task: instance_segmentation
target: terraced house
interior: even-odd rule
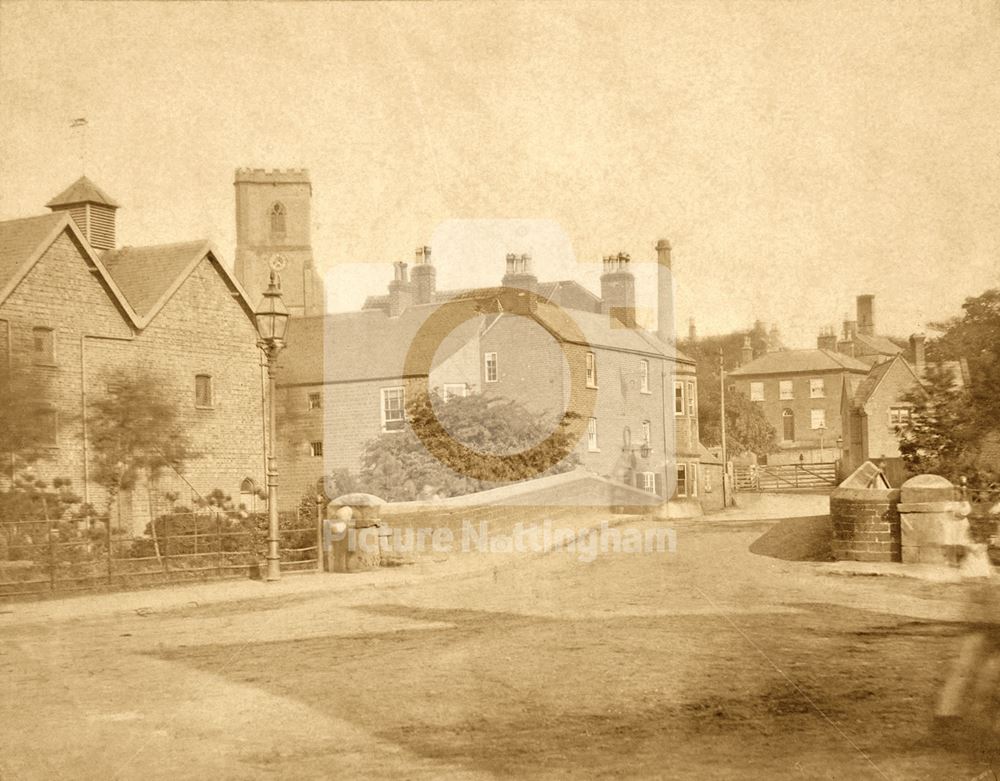
[[[416,384],[435,389],[445,398],[477,392],[520,401],[532,411],[549,415],[553,424],[568,409],[585,417],[576,452],[582,464],[595,473],[627,482],[662,497],[690,500],[698,498],[701,453],[697,428],[697,393],[694,362],[658,336],[635,325],[635,279],[625,254],[606,257],[600,297],[571,280],[539,283],[527,254],[498,259],[499,287],[438,291],[430,247],[419,247],[414,266],[398,261],[386,295],[369,297],[360,311],[314,317],[292,317],[279,375],[277,397],[282,434],[279,443],[285,497],[299,497],[333,469],[359,470],[366,442],[406,427],[405,403]],[[661,270],[660,322],[671,328],[670,245],[663,240],[656,246]],[[434,351],[418,368],[413,365],[412,345],[432,330]],[[452,306],[474,313],[451,325],[437,315]],[[266,274],[265,264],[244,273]]]
[[[38,405],[43,408],[47,440],[43,458],[32,467],[44,479],[69,478],[77,492],[100,509],[105,495],[93,479],[94,455],[88,431],[92,400],[108,392],[109,377],[119,369],[140,370],[155,378],[163,395],[174,402],[198,456],[182,472],[166,472],[154,488],[154,511],[168,493],[178,494],[185,503],[216,488],[250,502],[264,475],[262,370],[251,303],[210,242],[196,241],[152,246],[116,247],[116,202],[84,176],[47,204],[52,213],[0,222],[0,366],[27,365],[39,390]],[[149,515],[145,492],[125,513],[141,527]],[[2,478],[9,481],[15,464],[5,464]]]

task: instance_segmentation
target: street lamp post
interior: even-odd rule
[[[259,336],[258,346],[266,355],[268,379],[268,440],[267,464],[268,540],[266,580],[270,582],[280,580],[279,525],[278,521],[276,441],[275,386],[278,355],[286,345],[285,336],[289,314],[281,298],[280,279],[275,271],[271,271],[269,285],[255,313],[256,324]]]
[[[818,427],[819,434],[820,438],[820,459],[823,463],[825,458],[824,443],[824,436],[827,430],[825,423]]]

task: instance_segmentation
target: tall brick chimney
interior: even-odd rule
[[[426,246],[416,248],[415,259],[415,264],[412,271],[412,284],[414,292],[414,304],[426,304],[433,303],[436,290],[436,270],[431,261],[431,248]]]
[[[674,339],[673,298],[673,283],[671,263],[671,243],[666,239],[659,239],[655,246],[657,254],[657,335],[660,340],[666,343],[671,343]]]
[[[394,278],[389,285],[389,313],[391,317],[398,317],[405,309],[411,305],[413,298],[413,286],[408,277],[408,265],[404,262],[395,262],[394,267]]]
[[[632,328],[636,327],[635,300],[635,279],[630,268],[630,257],[627,253],[621,252],[616,255],[604,256],[603,261],[603,272],[601,278],[601,286],[602,312],[610,315],[613,319],[626,326]]]
[[[754,359],[751,336],[749,334],[745,336],[743,345],[741,349],[741,366],[748,364]]]
[[[858,332],[863,335],[871,336],[875,334],[875,316],[874,295],[867,294],[857,296],[856,301],[856,312]]]
[[[917,333],[910,336],[910,345],[913,356],[913,366],[918,375],[922,375],[926,367],[925,335]]]
[[[689,342],[695,342],[697,338],[697,333],[695,320],[693,317],[689,319],[689,325],[688,338]]]
[[[502,286],[515,288],[533,293],[537,292],[538,281],[532,270],[531,255],[526,254],[506,254],[506,262],[505,273],[502,279]]]

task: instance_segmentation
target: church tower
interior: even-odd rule
[[[293,316],[312,316],[325,314],[325,297],[322,279],[315,267],[311,244],[311,182],[306,169],[273,170],[240,168],[235,171],[236,235],[235,273],[255,306],[266,288],[271,270],[279,272],[284,302]]]

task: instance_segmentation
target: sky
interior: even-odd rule
[[[238,167],[309,168],[313,186],[313,250],[329,279],[332,308],[356,308],[367,294],[384,292],[395,260],[412,261],[415,246],[431,244],[440,288],[498,283],[506,252],[529,252],[541,280],[572,277],[598,291],[601,256],[624,251],[635,261],[639,308],[654,309],[654,243],[664,237],[673,245],[676,321],[684,332],[691,317],[702,335],[749,328],[755,319],[777,323],[789,346],[812,347],[818,330],[852,316],[856,294],[875,294],[878,331],[903,336],[959,312],[962,301],[1000,283],[1000,3],[959,2],[409,3],[41,3],[0,1],[0,219],[29,216],[84,172],[119,202],[119,242],[132,245],[210,238],[231,264],[235,242],[233,172]],[[86,137],[69,123],[87,117]]]

